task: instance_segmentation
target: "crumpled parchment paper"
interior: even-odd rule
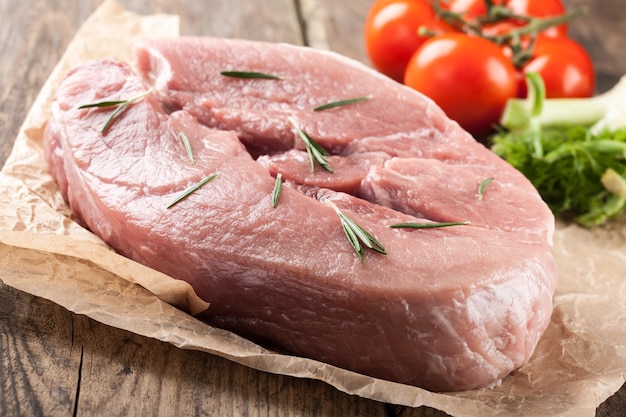
[[[510,416],[537,417],[563,416],[592,417],[598,404],[618,390],[625,381],[626,361],[626,291],[626,221],[590,230],[559,222],[555,238],[555,254],[559,269],[559,278],[552,321],[529,364],[509,375],[498,387],[449,394],[433,393],[414,387],[368,377],[311,360],[272,352],[234,334],[211,327],[191,316],[207,307],[188,285],[117,255],[98,238],[73,222],[44,161],[41,139],[55,89],[66,70],[89,59],[112,56],[132,62],[132,43],[138,39],[178,36],[178,17],[168,15],[140,16],[124,10],[113,1],[106,1],[84,24],[44,86],[20,130],[12,152],[0,174],[0,280],[20,290],[49,299],[76,313],[85,315],[106,324],[171,343],[182,348],[205,351],[262,371],[322,380],[342,391],[378,401],[414,407],[426,405],[458,417]]]

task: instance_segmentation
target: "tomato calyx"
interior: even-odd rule
[[[440,0],[435,0],[432,5],[436,15],[441,19],[460,32],[484,38],[500,46],[509,48],[513,65],[520,70],[532,57],[532,53],[536,37],[541,33],[549,29],[565,24],[582,15],[582,10],[569,11],[555,16],[540,17],[521,14],[517,13],[509,6],[497,3],[492,0],[484,0],[484,14],[466,16],[466,12],[456,12],[443,7]],[[427,28],[420,28],[419,32],[421,36],[436,35],[428,32]]]
[[[568,12],[561,0],[375,0],[366,19],[364,32],[367,52],[374,67],[387,76],[430,97],[448,116],[477,138],[483,138],[495,128],[507,99],[527,96],[524,74],[536,71],[545,81],[547,98],[588,96],[593,93],[595,75],[591,59],[582,46],[567,36],[568,22],[581,15],[580,11]]]

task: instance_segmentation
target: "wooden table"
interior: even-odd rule
[[[201,352],[181,350],[165,343],[106,326],[47,301],[13,289],[0,282],[0,416],[86,416],[97,415],[130,416],[170,415],[237,416],[382,416],[396,414],[394,407],[344,394],[323,383],[259,372]],[[126,8],[145,14],[161,12],[180,14],[183,34],[213,35],[326,46],[351,57],[367,62],[362,39],[362,23],[372,0],[263,0],[126,0],[121,2]],[[19,127],[43,83],[79,26],[100,3],[94,0],[0,0],[0,163],[6,160]],[[626,70],[626,54],[621,46],[626,39],[626,11],[621,0],[602,0],[601,8],[592,0],[569,0],[567,5],[588,7],[588,16],[572,24],[571,35],[587,46],[597,66],[599,91],[607,90]],[[626,416],[626,386],[598,408],[597,416]],[[423,407],[404,410],[404,416],[445,416],[441,412]]]

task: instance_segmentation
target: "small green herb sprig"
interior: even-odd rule
[[[334,101],[329,102],[316,107],[313,110],[317,112],[354,104],[368,100],[372,99],[374,95],[369,95],[365,96],[352,98]]]
[[[94,103],[85,104],[78,107],[79,109],[94,108],[100,108],[115,107],[115,109],[105,123],[101,129],[101,133],[104,133],[110,126],[117,117],[133,103],[138,101],[142,99],[151,93],[153,89],[150,89],[130,99],[124,100],[106,101],[102,101]]]
[[[287,118],[296,130],[297,134],[304,143],[309,157],[311,172],[313,172],[315,168],[315,162],[317,162],[322,168],[331,173],[334,171],[328,164],[326,157],[331,154],[316,142],[305,132],[300,128],[298,122],[292,117]]]
[[[489,177],[491,178],[487,178],[481,182],[478,188],[477,197],[480,200],[482,200],[484,196],[485,191],[489,185],[494,179],[493,177]]]
[[[282,80],[282,77],[272,74],[265,73],[261,72],[251,71],[221,71],[220,74],[224,76],[233,78],[254,79],[265,79]]]
[[[373,236],[341,211],[334,203],[329,200],[325,202],[333,208],[340,219],[343,230],[349,242],[357,254],[362,265],[364,262],[364,253],[366,247],[380,254],[386,255],[387,253],[382,244]]]
[[[276,177],[272,195],[272,199],[273,207],[275,208],[278,206],[280,197],[282,192],[282,174],[278,173]]]
[[[401,223],[393,224],[388,227],[398,229],[429,229],[449,227],[455,226],[468,225],[471,223],[464,220],[464,222],[443,222],[421,223],[413,222]]]
[[[186,190],[172,201],[166,208],[169,209],[171,208],[195,192],[209,182],[215,179],[220,173],[214,173],[206,177],[196,184],[192,186]]]
[[[189,160],[192,165],[195,164],[194,156],[193,153],[191,145],[188,137],[183,131],[179,132],[179,137],[180,137],[186,151]]]

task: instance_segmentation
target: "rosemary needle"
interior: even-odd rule
[[[214,179],[220,174],[214,173],[205,178],[196,184],[189,188],[176,198],[166,207],[168,209],[174,206],[206,184]]]
[[[181,131],[179,134],[184,146],[187,153],[187,155],[191,164],[195,164],[195,162],[190,142],[188,137],[185,133]]]
[[[313,172],[315,168],[315,162],[317,162],[322,168],[331,173],[333,172],[332,168],[328,164],[326,157],[331,154],[316,142],[305,132],[300,128],[297,122],[293,117],[287,118],[296,130],[299,136],[304,143],[308,154],[311,168],[311,172]]]
[[[276,75],[260,72],[250,71],[221,71],[220,74],[224,76],[236,78],[253,79],[273,79],[280,80],[283,78]]]
[[[104,133],[109,127],[117,116],[127,108],[131,104],[145,97],[152,92],[152,88],[130,99],[126,100],[108,101],[104,101],[82,105],[78,107],[79,109],[92,108],[96,107],[100,108],[116,106],[115,110],[113,112],[107,120],[101,130],[101,133]]]
[[[374,96],[370,95],[359,97],[347,99],[334,101],[318,106],[313,109],[315,111],[321,111],[348,105],[357,103],[371,99]]]
[[[278,173],[276,177],[275,183],[273,191],[272,196],[273,207],[276,208],[278,205],[280,197],[282,190],[282,174]]]
[[[343,230],[348,240],[358,256],[362,265],[364,262],[364,246],[386,256],[387,253],[384,247],[377,239],[338,209],[336,205],[329,200],[325,202],[330,205],[336,212],[340,219]]]
[[[393,228],[398,228],[421,229],[427,229],[438,228],[449,227],[453,226],[466,225],[470,224],[470,222],[445,222],[423,223],[414,223],[410,222],[408,223],[403,223],[393,224],[388,227]]]
[[[478,188],[477,198],[480,200],[482,200],[484,193],[487,187],[494,179],[493,177],[489,177],[491,178],[486,178],[486,179],[482,181]]]

